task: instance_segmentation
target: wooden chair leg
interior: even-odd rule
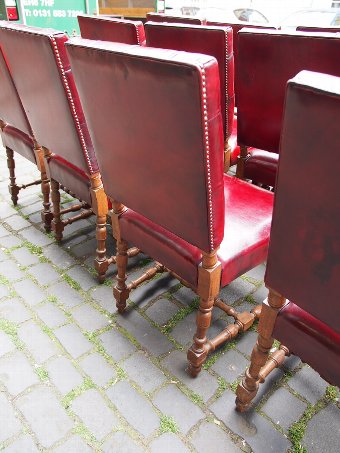
[[[238,158],[236,172],[236,177],[240,179],[245,179],[244,176],[244,172],[245,162],[247,158],[248,154],[248,151],[246,146],[240,146],[240,154]]]
[[[44,151],[42,147],[35,141],[34,146],[34,151],[38,168],[41,174],[41,189],[43,197],[43,209],[41,213],[41,218],[44,223],[44,227],[47,232],[51,232],[51,224],[53,217],[51,210],[50,197],[50,186],[48,177],[46,172],[46,168],[44,158]]]
[[[16,207],[18,200],[18,194],[20,189],[16,183],[15,170],[14,151],[7,147],[6,146],[7,164],[9,172],[10,183],[8,187],[9,188],[9,192],[13,203]]]
[[[194,338],[194,342],[188,351],[187,357],[189,362],[187,371],[192,377],[196,377],[201,370],[202,365],[206,359],[208,352],[207,342],[208,342],[206,334],[210,326],[213,306],[219,292],[220,286],[221,265],[217,259],[217,251],[215,251],[210,254],[203,255],[202,265],[199,269],[198,292],[200,299],[200,303],[196,318],[197,328]]]
[[[276,318],[279,310],[287,300],[285,298],[271,289],[269,289],[268,301],[265,301],[262,306],[261,314],[258,329],[259,333],[257,341],[253,349],[251,357],[251,363],[249,369],[246,371],[245,376],[237,388],[236,409],[241,412],[248,410],[254,397],[256,396],[261,378],[261,369],[266,363],[274,340],[272,336]]]
[[[53,206],[53,215],[52,228],[54,232],[55,236],[55,238],[59,243],[62,239],[62,235],[64,228],[64,227],[63,223],[61,219],[60,206],[60,194],[59,190],[60,186],[58,182],[53,179],[51,179],[51,195]]]
[[[231,148],[229,145],[228,141],[227,140],[225,144],[224,155],[224,173],[226,173],[228,172],[230,168],[231,158]]]
[[[129,295],[129,290],[126,284],[127,277],[126,272],[128,257],[127,251],[128,249],[128,243],[121,238],[117,240],[117,253],[116,257],[117,273],[117,282],[113,289],[113,293],[116,301],[116,305],[119,313],[123,313],[126,307],[126,301]]]

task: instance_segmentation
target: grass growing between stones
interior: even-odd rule
[[[81,287],[79,283],[77,282],[71,277],[67,274],[66,273],[62,273],[61,275],[64,280],[68,283],[71,288],[77,291],[80,291],[81,289]]]
[[[160,433],[168,433],[166,432],[176,433],[180,431],[176,422],[172,416],[162,415],[160,419]]]
[[[40,366],[35,369],[35,371],[41,381],[44,382],[49,379],[49,377],[48,373],[44,368]]]
[[[167,323],[161,330],[163,334],[169,334],[178,323],[192,312],[197,309],[198,309],[199,305],[199,298],[197,297],[187,306],[182,308],[175,313],[175,314]]]
[[[83,384],[71,390],[62,400],[62,404],[66,410],[67,409],[69,408],[73,400],[79,396],[85,391],[90,389],[95,388],[95,386],[92,380],[88,377],[87,376],[84,380]]]
[[[219,358],[222,355],[226,352],[231,349],[234,349],[236,346],[236,342],[237,341],[233,340],[227,343],[219,350],[213,354],[209,356],[205,362],[202,366],[203,369],[208,370]]]
[[[23,348],[23,344],[19,338],[18,336],[17,329],[16,325],[10,321],[4,319],[0,319],[0,330],[1,330],[5,333],[10,336],[10,337],[17,349],[22,350]]]

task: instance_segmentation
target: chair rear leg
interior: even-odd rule
[[[53,206],[53,215],[52,228],[54,232],[55,236],[55,238],[59,243],[62,239],[62,235],[64,228],[64,227],[63,223],[61,219],[60,206],[60,194],[59,190],[60,186],[58,182],[51,178],[51,195]]]
[[[113,293],[116,301],[116,305],[119,312],[123,313],[126,307],[126,301],[129,295],[129,290],[126,284],[127,277],[126,272],[128,257],[127,251],[128,249],[128,244],[125,240],[121,238],[117,240],[117,253],[116,257],[117,273],[117,283],[113,289]]]
[[[243,412],[249,409],[251,402],[255,397],[258,391],[259,383],[261,380],[261,369],[266,363],[274,340],[272,335],[278,311],[283,306],[286,301],[281,295],[270,289],[269,288],[268,303],[263,302],[258,329],[259,335],[251,355],[251,363],[249,369],[246,371],[245,376],[237,389],[236,408],[239,412]]]
[[[9,172],[10,183],[8,187],[9,188],[9,192],[13,203],[16,207],[18,200],[18,194],[20,189],[16,183],[15,170],[14,151],[7,147],[6,146],[7,164]]]

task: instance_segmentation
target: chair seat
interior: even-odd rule
[[[33,140],[30,136],[18,129],[12,126],[8,125],[1,131],[1,136],[3,141],[3,145],[18,153],[32,162],[36,165],[36,160],[34,150],[34,144]]]
[[[224,236],[218,254],[222,267],[221,285],[225,286],[240,275],[264,261],[266,258],[271,220],[273,199],[273,194],[258,188],[238,179],[224,175],[225,209],[226,214]],[[200,250],[192,245],[130,209],[120,216],[120,225],[123,238],[137,246],[144,252],[163,264],[189,283],[193,288],[197,288],[198,278],[198,267],[202,257]],[[253,203],[249,204],[251,198]]]
[[[278,167],[279,155],[275,153],[253,148],[248,148],[249,156],[245,163],[244,177],[251,180],[255,182],[260,182],[263,184],[274,187],[275,185],[276,175]]]
[[[313,368],[317,370],[324,379],[334,385],[340,386],[340,332],[336,332],[327,325],[311,315],[296,305],[292,302],[288,302],[279,312],[273,332],[273,336],[288,348],[290,352],[300,357],[302,361],[307,363]]]

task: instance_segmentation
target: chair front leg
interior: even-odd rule
[[[50,197],[50,187],[49,180],[47,175],[45,163],[44,158],[44,151],[42,147],[35,141],[34,146],[34,151],[38,168],[41,174],[41,190],[43,197],[43,209],[41,213],[41,218],[44,223],[44,227],[47,232],[51,232],[51,224],[53,217],[51,210]]]
[[[206,334],[210,326],[213,306],[214,302],[218,295],[220,288],[221,266],[217,258],[217,251],[215,251],[210,254],[204,254],[201,267],[199,268],[198,289],[198,293],[200,297],[200,302],[196,320],[197,328],[194,338],[194,342],[188,351],[187,357],[189,362],[187,371],[192,377],[196,377],[200,371],[209,351],[208,342]]]
[[[245,162],[248,156],[248,148],[245,146],[240,145],[240,154],[238,158],[236,172],[236,177],[240,179],[245,179],[244,175],[245,171]]]
[[[283,306],[286,301],[285,298],[271,289],[269,289],[268,304],[265,301],[262,306],[261,314],[258,329],[259,335],[251,355],[251,363],[249,369],[246,371],[245,376],[237,389],[236,408],[239,412],[243,412],[249,409],[251,402],[255,397],[258,391],[259,383],[261,380],[261,369],[266,363],[274,340],[272,334],[279,309]]]
[[[117,273],[117,282],[113,289],[113,293],[116,301],[116,306],[119,313],[123,313],[126,307],[126,301],[129,295],[129,290],[126,284],[127,275],[126,273],[128,258],[127,249],[128,251],[128,243],[123,239],[119,238],[117,241],[117,253],[116,257]]]
[[[63,223],[61,219],[60,206],[60,194],[59,190],[60,186],[58,182],[51,178],[51,195],[53,206],[53,215],[52,228],[54,232],[55,236],[55,238],[59,243],[62,239],[62,235],[64,228],[64,227]]]
[[[9,188],[9,192],[13,203],[16,207],[18,200],[18,194],[20,189],[16,183],[15,170],[14,151],[7,147],[6,146],[7,164],[9,172],[10,183],[8,187]]]

